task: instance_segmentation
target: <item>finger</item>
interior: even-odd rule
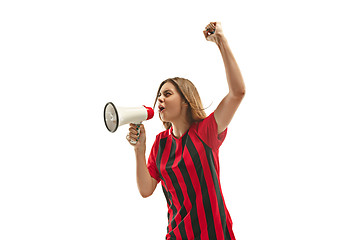
[[[131,128],[130,130],[129,128],[129,134],[131,134],[135,135],[139,132],[135,129]]]
[[[135,132],[132,132],[133,135],[138,136],[143,132],[145,131],[141,131],[141,128],[137,129],[139,130],[135,130]]]
[[[209,41],[209,34],[207,32],[205,35],[206,40]]]
[[[213,29],[215,32],[216,28],[216,22],[212,22],[210,25],[212,30]]]
[[[132,123],[130,123],[130,127],[136,129],[137,127],[137,125]]]
[[[207,25],[210,27],[215,27],[216,26],[216,22],[211,22]]]
[[[137,141],[129,140],[129,144],[133,146],[135,146],[137,143]]]
[[[133,128],[130,128],[129,131],[129,133],[136,134],[139,132],[135,129]]]
[[[204,32],[205,37],[206,37],[210,36],[213,32],[214,31],[210,28],[207,28]]]
[[[208,35],[206,30],[203,31],[203,32],[206,39],[207,39]]]
[[[129,134],[130,138],[135,139],[139,137],[141,135],[138,133],[133,134],[135,133],[133,133],[131,133]]]
[[[137,130],[141,127],[136,125],[136,124],[130,124],[130,126],[129,130],[132,129],[133,129]]]
[[[133,145],[136,144],[137,140],[138,142],[138,137],[134,137],[130,135],[131,136],[127,135],[126,138],[129,142],[129,143]]]
[[[209,25],[206,29],[206,31],[208,36],[215,33],[215,28],[214,27]]]
[[[126,139],[131,145],[132,143],[131,144],[132,138],[128,135],[126,135]]]
[[[140,126],[141,125],[143,124],[138,124],[130,123],[129,125],[134,128],[136,128]]]
[[[132,136],[131,139],[136,142],[140,139],[140,135],[134,135],[136,136]]]

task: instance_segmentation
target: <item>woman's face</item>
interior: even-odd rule
[[[182,103],[183,103],[182,98],[180,94],[177,90],[175,86],[170,82],[166,82],[161,88],[159,94],[157,102],[158,102],[158,109],[160,114],[160,118],[162,121],[169,122],[173,122],[180,119],[181,117],[186,116],[186,109]]]

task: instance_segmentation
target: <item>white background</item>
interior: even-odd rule
[[[65,239],[69,240],[90,239],[164,239],[167,223],[166,201],[159,185],[152,197],[143,200],[137,190],[133,149],[125,139],[128,127],[124,126],[115,133],[107,132],[103,120],[103,108],[106,102],[112,101],[121,106],[153,105],[157,89],[162,80],[176,76],[189,78],[197,87],[209,115],[227,93],[227,83],[221,55],[215,44],[205,40],[202,32],[209,21],[221,21],[226,36],[242,72],[246,86],[246,95],[229,127],[228,135],[220,150],[221,178],[224,196],[233,220],[235,236],[241,240],[294,239],[360,239],[360,160],[359,71],[360,61],[359,10],[353,1],[278,1],[120,1],[15,1],[0,2],[0,106],[1,111],[0,138],[0,239]],[[144,123],[147,131],[147,155],[157,134],[164,129],[156,114],[153,120]]]

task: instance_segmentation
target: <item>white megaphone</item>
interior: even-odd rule
[[[136,124],[141,124],[142,121],[151,119],[154,115],[154,110],[150,107],[143,106],[139,107],[115,107],[115,106],[112,102],[108,102],[105,106],[104,111],[104,118],[105,124],[108,130],[113,133],[117,130],[118,126],[122,126],[122,125],[131,123]]]

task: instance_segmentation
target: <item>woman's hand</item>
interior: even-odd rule
[[[219,44],[223,37],[224,36],[221,24],[220,22],[210,22],[206,27],[204,31],[203,32],[205,36],[206,40],[214,42],[217,44]]]
[[[135,125],[137,124],[130,124],[129,132],[126,137],[126,138],[130,144],[130,145],[134,146],[134,150],[141,150],[145,152],[146,150],[146,134],[145,129],[143,124]],[[138,133],[138,129],[140,129],[140,133]],[[136,143],[131,143],[134,142]]]

